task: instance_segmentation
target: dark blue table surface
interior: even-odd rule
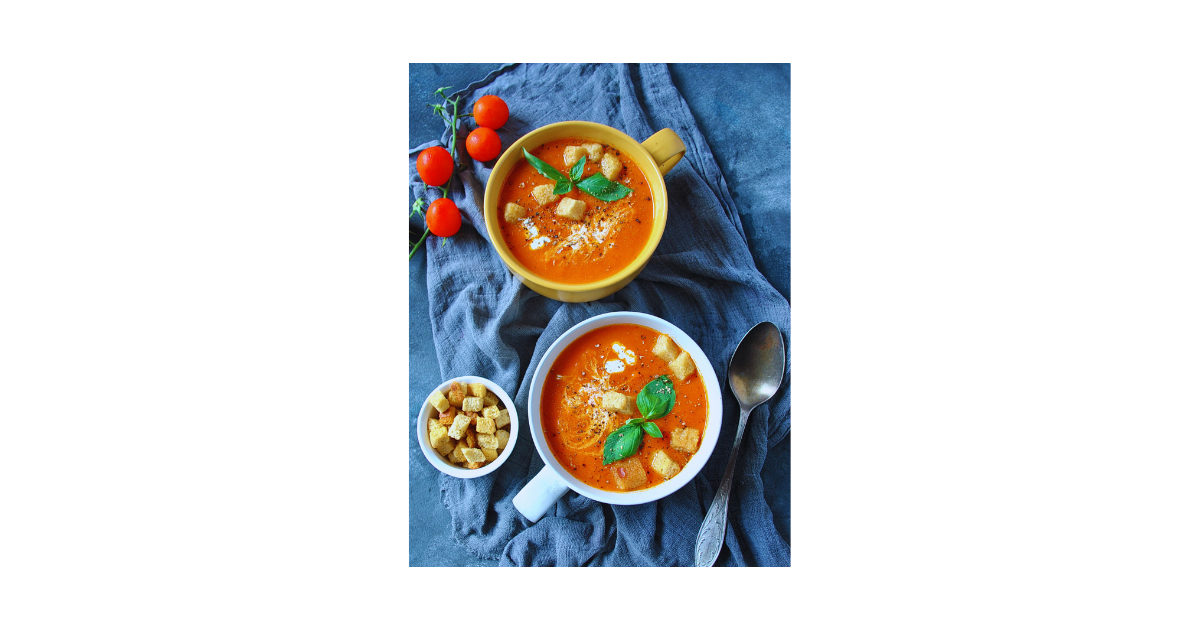
[[[671,76],[694,116],[718,162],[739,211],[753,257],[768,281],[790,302],[790,208],[761,202],[763,183],[750,166],[753,160],[737,159],[752,153],[757,159],[790,161],[790,66],[786,64],[669,64]],[[438,473],[425,459],[414,439],[410,440],[409,493],[409,552],[410,566],[495,566],[496,561],[476,557],[452,540],[449,513],[439,498]],[[409,147],[439,138],[446,125],[426,105],[434,102],[433,90],[451,85],[456,91],[482,78],[502,64],[411,64],[409,76]],[[410,410],[419,409],[426,394],[442,381],[433,347],[426,281],[425,258],[418,253],[409,263],[410,324],[409,328]],[[770,451],[763,473],[767,498],[782,536],[790,542],[790,436]],[[790,182],[770,182],[771,187],[790,186]]]

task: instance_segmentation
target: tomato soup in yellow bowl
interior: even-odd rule
[[[721,431],[722,392],[710,362],[695,342],[679,328],[659,318],[640,313],[618,312],[593,317],[571,328],[549,347],[534,372],[528,403],[528,427],[545,467],[512,500],[525,517],[536,522],[568,489],[604,503],[627,505],[646,503],[667,496],[690,481],[708,461]]]
[[[484,198],[484,212],[489,239],[506,266],[536,293],[565,302],[582,302],[600,299],[623,288],[643,269],[661,239],[667,218],[667,196],[663,175],[676,165],[687,149],[671,129],[661,130],[642,143],[615,129],[593,122],[571,121],[548,125],[533,131],[512,144],[498,160],[488,180]]]

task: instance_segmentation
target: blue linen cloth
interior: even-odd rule
[[[687,154],[666,177],[670,209],[663,239],[643,272],[622,291],[594,303],[568,304],[542,297],[524,286],[505,267],[488,242],[481,206],[490,168],[467,157],[460,138],[458,150],[468,166],[451,184],[451,197],[463,212],[463,229],[443,247],[432,237],[421,251],[427,258],[430,313],[442,379],[468,374],[488,377],[511,394],[524,422],[533,370],[549,345],[571,326],[600,313],[626,310],[650,313],[673,323],[694,339],[708,356],[723,387],[724,422],[715,452],[699,475],[680,490],[659,501],[635,506],[609,506],[569,492],[534,525],[516,511],[511,498],[544,467],[524,424],[509,459],[494,473],[474,480],[440,477],[441,497],[450,512],[455,539],[479,556],[510,566],[691,566],[697,532],[723,475],[736,429],[737,405],[726,383],[727,362],[742,335],[759,321],[773,321],[790,343],[790,306],[755,267],[738,214],[718,165],[664,65],[525,64],[504,67],[459,92],[468,104],[485,94],[495,94],[509,103],[510,119],[499,131],[504,148],[536,127],[564,120],[588,120],[612,126],[640,140],[663,128],[673,128],[687,147]],[[779,393],[752,413],[740,450],[721,565],[789,566],[791,550],[775,528],[760,474],[768,450],[790,431],[790,361]],[[415,157],[431,143],[410,150],[412,195],[433,201],[441,192],[425,188],[415,174]],[[411,439],[416,440],[417,409],[410,414]],[[785,187],[775,203],[789,204]]]

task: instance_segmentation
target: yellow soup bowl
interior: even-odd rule
[[[485,191],[483,212],[491,244],[505,264],[525,285],[539,294],[564,302],[588,302],[608,296],[624,287],[636,277],[646,265],[661,239],[667,219],[667,194],[663,177],[685,155],[686,147],[674,130],[662,129],[640,144],[622,131],[598,123],[582,121],[567,121],[544,126],[534,130],[517,140],[501,155],[491,173]],[[645,176],[650,187],[653,204],[653,228],[645,247],[629,265],[609,277],[589,283],[571,284],[553,281],[540,277],[521,264],[508,249],[499,224],[498,207],[501,190],[514,167],[525,160],[522,149],[532,150],[550,141],[576,137],[590,139],[612,147],[632,159]]]

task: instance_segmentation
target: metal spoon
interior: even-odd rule
[[[700,529],[695,550],[695,566],[700,567],[712,567],[722,547],[726,526],[728,501],[741,440],[749,415],[754,408],[771,398],[778,390],[784,373],[786,360],[782,334],[772,322],[763,322],[754,326],[739,343],[730,361],[728,375],[730,387],[739,403],[741,412],[733,448],[724,477]]]

